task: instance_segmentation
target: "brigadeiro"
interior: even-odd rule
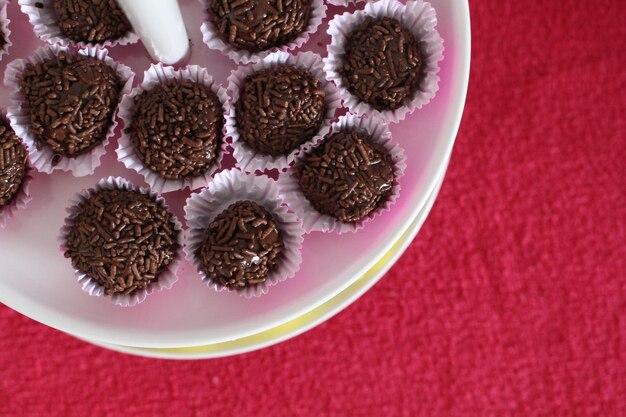
[[[232,204],[222,212],[208,225],[203,243],[196,255],[200,259],[206,275],[214,282],[225,287],[234,289],[248,287],[266,282],[269,272],[275,269],[284,246],[281,234],[273,217],[270,213],[256,202],[248,200],[242,200]]]
[[[9,28],[10,21],[7,16],[7,4],[6,0],[0,0],[0,60],[5,55],[12,44],[10,37],[11,37],[11,32]]]
[[[95,188],[80,192],[69,205],[67,217],[59,238],[59,243],[65,257],[69,259],[84,290],[91,295],[110,297],[114,303],[123,306],[132,306],[142,301],[153,291],[171,287],[175,281],[182,245],[182,226],[167,208],[163,199],[142,189],[137,189],[124,179],[110,177],[99,182]]]
[[[200,275],[207,284],[218,291],[227,290],[236,292],[248,297],[259,296],[267,292],[269,287],[295,275],[301,264],[301,248],[304,234],[299,218],[287,209],[279,195],[275,182],[268,177],[248,175],[236,170],[227,170],[216,175],[209,187],[189,198],[185,207],[185,215],[189,228],[185,250],[188,258],[197,268]]]
[[[28,189],[30,179],[28,161],[28,152],[14,132],[4,114],[0,112],[0,228],[6,227],[7,223],[14,214],[19,210],[25,208],[28,203],[31,199]]]
[[[257,64],[238,68],[229,78],[229,91],[232,99],[227,120],[226,132],[233,140],[234,156],[237,161],[237,166],[246,171],[251,172],[286,168],[306,146],[311,146],[328,132],[336,111],[342,104],[336,87],[325,79],[321,57],[310,52],[293,55],[281,52],[269,55]]]
[[[153,65],[144,75],[144,81],[121,101],[120,116],[124,122],[124,133],[119,142],[118,156],[125,166],[142,174],[155,192],[168,192],[185,188],[196,189],[207,185],[212,175],[220,167],[223,154],[224,118],[228,97],[226,89],[213,80],[206,69],[196,66],[189,66],[179,70],[159,64]]]
[[[68,45],[74,45],[80,47],[91,46],[110,47],[137,42],[139,38],[133,31],[133,29],[116,0],[48,0],[44,1],[30,0],[21,0],[20,5],[23,12],[28,15],[36,34],[43,40],[51,44]]]
[[[203,0],[206,12],[205,19],[202,28],[204,41],[210,48],[219,50],[234,60],[245,64],[249,62],[257,62],[269,53],[281,50],[286,51],[302,46],[316,30],[325,16],[326,8],[323,0],[229,0],[213,1]]]
[[[401,148],[392,142],[388,128],[380,119],[360,118],[354,114],[341,117],[321,144],[298,159],[294,167],[279,179],[280,192],[290,206],[302,220],[306,231],[336,231],[340,233],[359,230],[365,223],[383,211],[388,210],[398,197],[400,188],[398,180],[403,174],[406,167],[406,159]]]
[[[328,47],[328,55],[324,61],[328,79],[336,83],[346,106],[350,111],[359,115],[376,115],[388,122],[397,122],[404,119],[406,115],[428,103],[435,95],[438,88],[438,63],[443,57],[443,42],[435,28],[437,21],[435,11],[429,4],[420,0],[410,1],[403,5],[393,0],[382,0],[366,4],[364,10],[337,16],[330,23],[329,31],[331,42]]]
[[[16,60],[9,64],[5,76],[5,84],[11,89],[13,101],[8,111],[9,117],[16,132],[28,146],[33,166],[41,172],[50,173],[55,170],[71,171],[75,176],[91,175],[100,163],[100,159],[117,123],[114,116],[122,94],[131,90],[133,74],[130,69],[108,58],[106,50],[91,48],[75,53],[63,48],[48,47],[37,50],[33,56],[24,60]]]

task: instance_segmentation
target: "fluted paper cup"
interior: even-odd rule
[[[373,211],[363,219],[355,222],[342,222],[334,217],[317,211],[302,192],[296,172],[294,168],[279,177],[278,183],[281,196],[287,203],[290,209],[294,211],[302,221],[306,233],[318,231],[323,232],[334,232],[339,234],[358,231],[364,227],[366,223],[383,213],[390,210],[400,195],[400,188],[399,180],[404,174],[406,167],[406,157],[402,148],[392,141],[392,137],[387,125],[379,118],[364,118],[353,114],[349,114],[339,118],[337,122],[332,125],[329,135],[350,129],[365,132],[370,136],[372,142],[380,144],[386,149],[390,156],[394,166],[393,170],[395,179],[390,193],[383,205]],[[306,154],[300,158],[306,158]]]
[[[195,265],[203,281],[216,291],[234,291],[248,298],[260,296],[268,292],[268,288],[294,276],[299,269],[302,261],[301,251],[304,233],[300,219],[285,206],[278,193],[278,189],[274,181],[268,177],[245,174],[238,170],[234,169],[221,172],[217,174],[207,188],[189,198],[185,206],[185,216],[188,227],[185,251],[188,260]],[[232,204],[242,200],[251,200],[262,206],[273,216],[283,239],[284,248],[280,255],[280,260],[275,269],[269,272],[266,282],[241,289],[230,289],[214,281],[204,273],[201,262],[196,255],[202,246],[207,228],[214,219]]]
[[[177,179],[166,179],[157,173],[146,167],[136,154],[129,129],[132,125],[134,117],[134,109],[135,101],[143,92],[148,91],[158,85],[176,80],[181,81],[185,80],[204,85],[216,95],[221,103],[224,117],[228,114],[228,97],[227,90],[214,80],[205,68],[195,65],[191,65],[178,70],[173,67],[160,64],[153,64],[144,74],[143,82],[122,99],[119,111],[119,115],[123,122],[122,135],[118,142],[117,154],[119,159],[126,167],[135,171],[142,175],[153,191],[160,193],[172,192],[186,188],[193,190],[206,186],[211,180],[212,175],[220,168],[226,151],[225,132],[225,121],[222,128],[222,139],[218,149],[218,156],[210,168],[201,175],[196,177]]]
[[[311,13],[309,22],[300,35],[291,42],[282,46],[273,47],[261,52],[251,52],[243,49],[239,49],[229,43],[223,39],[223,35],[218,31],[208,10],[209,6],[211,0],[199,0],[203,7],[204,19],[201,28],[204,43],[211,49],[220,51],[231,59],[238,63],[243,64],[258,62],[268,55],[272,53],[280,51],[287,52],[302,47],[317,30],[325,18],[327,8],[323,0],[311,0]]]
[[[320,141],[329,130],[337,109],[341,108],[341,99],[338,91],[334,84],[326,80],[321,57],[311,52],[306,52],[293,55],[283,52],[277,52],[267,56],[257,63],[249,66],[242,66],[233,71],[228,79],[228,89],[230,98],[228,115],[226,121],[226,134],[232,139],[233,155],[237,162],[237,166],[244,171],[253,173],[258,170],[262,171],[275,169],[282,170],[288,167],[305,148],[313,146]],[[325,102],[326,114],[317,134],[287,155],[274,156],[257,152],[240,139],[240,135],[237,128],[236,119],[236,104],[240,97],[240,92],[247,77],[257,72],[284,65],[288,65],[305,69],[318,80],[325,92]]]
[[[91,296],[103,296],[111,300],[114,304],[124,307],[132,307],[144,301],[148,295],[154,292],[170,288],[178,279],[176,272],[182,259],[183,238],[182,225],[178,219],[168,210],[174,225],[174,229],[177,233],[178,251],[174,260],[164,270],[159,273],[157,278],[144,289],[140,289],[130,294],[120,294],[106,295],[104,289],[96,280],[76,269],[74,271],[77,279],[83,290]],[[80,213],[82,207],[91,196],[103,190],[117,190],[136,191],[148,196],[160,206],[167,208],[165,200],[161,197],[147,189],[135,187],[127,180],[117,177],[108,177],[100,180],[95,187],[81,191],[72,198],[66,210],[67,216],[58,238],[59,249],[63,255],[69,249],[67,243],[71,230]]]
[[[29,20],[33,27],[36,35],[42,40],[52,45],[69,46],[80,48],[94,47],[107,48],[111,48],[120,45],[126,45],[135,43],[139,41],[138,35],[131,31],[121,38],[98,43],[76,42],[67,38],[62,32],[59,26],[58,17],[53,6],[53,0],[19,0],[19,4],[22,12],[28,16]]]
[[[331,42],[327,47],[327,56],[324,61],[327,78],[337,85],[344,103],[350,112],[359,115],[371,115],[379,117],[389,123],[396,123],[404,119],[407,115],[424,106],[434,98],[439,87],[439,63],[443,58],[443,41],[436,29],[437,19],[435,9],[427,2],[420,0],[410,0],[405,5],[395,0],[381,0],[376,2],[368,2],[365,6],[364,10],[338,15],[331,20],[328,31],[331,36]],[[397,20],[416,38],[422,55],[423,65],[421,82],[412,96],[407,98],[403,106],[395,110],[378,110],[369,104],[362,101],[348,90],[339,71],[345,61],[346,47],[349,36],[367,17],[378,18],[389,17]]]
[[[34,168],[41,172],[49,174],[56,170],[69,171],[76,177],[91,175],[101,163],[101,158],[106,152],[106,147],[113,135],[118,122],[116,117],[117,109],[113,112],[108,130],[101,143],[89,151],[72,158],[56,154],[46,145],[37,150],[37,141],[30,131],[31,121],[28,103],[22,91],[20,84],[23,72],[28,64],[35,65],[54,58],[62,51],[70,53],[76,53],[103,61],[115,71],[122,85],[119,97],[130,92],[134,78],[134,74],[130,68],[109,58],[107,50],[91,47],[75,52],[70,51],[68,47],[45,46],[36,50],[30,57],[13,61],[8,64],[5,72],[4,83],[11,92],[12,101],[7,113],[13,127],[16,133],[28,147],[31,163]]]

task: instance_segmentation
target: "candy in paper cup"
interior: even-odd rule
[[[311,52],[305,52],[294,55],[284,52],[277,52],[267,56],[257,63],[250,66],[241,66],[232,72],[228,80],[228,89],[230,97],[229,106],[229,111],[226,122],[226,135],[232,138],[233,155],[237,162],[237,166],[244,171],[253,173],[257,170],[262,171],[275,169],[282,170],[288,167],[305,148],[313,146],[320,141],[329,130],[337,109],[341,108],[341,99],[338,91],[334,84],[325,79],[322,60],[320,56]],[[283,65],[288,65],[305,69],[312,75],[319,80],[321,86],[325,92],[325,100],[326,114],[317,134],[289,154],[282,156],[274,156],[257,152],[246,144],[240,137],[236,124],[236,104],[239,99],[240,92],[247,77],[257,72]]]
[[[0,0],[0,34],[4,42],[5,43],[0,44],[0,61],[4,55],[8,53],[9,48],[12,46],[11,37],[11,32],[9,27],[10,21],[7,16],[7,0]]]
[[[235,169],[223,171],[216,175],[207,188],[198,193],[192,195],[187,201],[185,207],[185,216],[188,226],[185,251],[188,260],[195,265],[203,281],[216,291],[234,291],[248,298],[260,296],[268,292],[268,288],[294,276],[299,269],[302,260],[301,253],[304,233],[300,219],[286,207],[279,195],[277,186],[273,180],[265,176],[256,176],[247,174]],[[214,218],[225,210],[232,204],[242,200],[251,200],[264,207],[274,218],[281,233],[284,245],[280,261],[275,269],[270,272],[265,283],[258,284],[238,290],[229,289],[212,280],[204,273],[201,263],[196,254],[202,246],[207,228]]]
[[[115,304],[124,307],[132,307],[144,301],[148,295],[154,292],[170,288],[178,279],[176,273],[182,259],[183,237],[182,224],[168,209],[177,235],[178,250],[175,258],[158,276],[150,285],[143,289],[138,290],[130,294],[122,294],[106,295],[104,289],[97,280],[78,270],[74,270],[77,279],[85,292],[92,296],[105,296]],[[135,187],[127,180],[117,177],[108,177],[100,180],[94,188],[83,190],[74,196],[66,209],[67,215],[58,238],[58,245],[63,255],[68,251],[67,241],[74,223],[78,217],[82,207],[91,196],[103,190],[122,190],[139,192],[148,196],[161,207],[168,208],[164,199],[147,189]]]
[[[228,97],[227,90],[214,80],[205,68],[195,65],[191,65],[178,70],[172,67],[154,63],[144,74],[144,78],[142,84],[123,97],[119,109],[119,115],[123,122],[123,127],[122,135],[118,142],[117,154],[119,159],[126,167],[141,174],[154,192],[163,193],[180,190],[187,188],[194,190],[205,186],[211,181],[211,177],[221,166],[223,158],[226,152],[225,133],[225,125],[222,129],[222,140],[218,149],[219,153],[214,163],[203,175],[191,178],[174,179],[165,179],[157,173],[146,167],[136,154],[129,129],[133,123],[135,99],[145,92],[160,84],[175,80],[185,80],[204,85],[212,91],[218,98],[222,106],[224,117],[228,114]]]
[[[390,193],[385,203],[361,220],[354,222],[341,222],[335,217],[318,212],[309,201],[301,190],[298,178],[294,167],[279,177],[278,183],[280,195],[287,203],[290,209],[295,212],[302,221],[306,233],[318,231],[323,232],[335,232],[340,234],[348,232],[355,232],[363,228],[365,224],[384,212],[389,211],[399,196],[400,192],[399,180],[404,174],[406,167],[406,157],[402,148],[392,141],[391,134],[385,122],[377,118],[366,118],[352,114],[348,114],[339,118],[337,122],[332,125],[329,135],[350,129],[365,132],[370,136],[372,142],[380,144],[385,148],[391,157],[394,167],[394,173],[395,179]],[[305,158],[305,153],[296,163]]]
[[[297,38],[285,45],[270,48],[264,51],[258,52],[251,52],[243,49],[239,49],[226,41],[218,30],[209,11],[209,5],[212,0],[200,0],[203,9],[204,16],[201,28],[204,43],[210,48],[221,52],[236,62],[241,64],[245,64],[258,62],[268,55],[278,51],[288,52],[301,47],[307,42],[311,35],[315,33],[325,17],[327,8],[323,0],[311,0],[311,11],[309,21]]]
[[[118,45],[126,45],[135,43],[139,41],[138,35],[132,31],[129,32],[124,36],[118,39],[105,41],[98,43],[76,42],[66,37],[60,29],[58,21],[58,17],[54,9],[53,0],[19,0],[19,4],[22,12],[28,16],[29,20],[32,25],[37,36],[42,40],[52,45],[71,46],[82,48],[90,47],[111,48]]]
[[[330,23],[328,32],[331,36],[331,42],[327,48],[327,56],[324,61],[327,78],[335,83],[339,88],[344,104],[350,112],[359,115],[375,115],[390,123],[396,123],[402,120],[409,114],[425,105],[434,98],[439,87],[439,63],[443,58],[443,41],[436,29],[437,19],[435,10],[429,3],[421,0],[410,0],[405,5],[395,0],[381,0],[376,2],[368,2],[363,10],[335,16]],[[388,17],[396,19],[407,29],[412,33],[418,43],[422,55],[423,65],[422,79],[415,93],[405,101],[404,105],[397,109],[380,111],[362,101],[356,96],[349,92],[339,71],[344,62],[348,37],[356,27],[363,23],[367,17],[379,18]]]
[[[9,203],[3,207],[0,207],[0,229],[5,228],[10,220],[12,219],[19,210],[25,209],[28,204],[32,199],[29,188],[32,180],[30,164],[27,161],[25,176],[18,192]],[[8,126],[10,126],[10,122],[6,117],[4,110],[0,111],[0,120]],[[2,152],[1,148],[0,152]]]
[[[107,50],[91,47],[75,52],[70,51],[68,47],[45,46],[38,49],[28,58],[15,60],[8,64],[5,74],[4,83],[11,92],[12,101],[8,111],[8,116],[16,133],[28,147],[32,166],[41,172],[49,174],[56,170],[69,171],[76,177],[91,175],[101,163],[101,158],[106,152],[105,148],[113,136],[117,125],[116,110],[112,114],[108,131],[100,144],[89,151],[72,158],[62,156],[54,153],[49,147],[44,145],[38,150],[36,140],[30,131],[31,119],[26,97],[22,94],[20,84],[23,72],[28,64],[35,65],[54,58],[63,50],[69,54],[76,53],[102,61],[114,69],[122,85],[119,97],[130,92],[134,78],[134,74],[130,68],[109,58]]]

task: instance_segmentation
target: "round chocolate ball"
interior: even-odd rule
[[[285,65],[255,73],[245,79],[236,108],[236,125],[241,139],[257,152],[275,156],[288,154],[315,136],[318,132],[325,117],[325,92],[318,79],[304,69]]]
[[[81,206],[68,235],[66,257],[71,259],[73,267],[96,281],[104,288],[105,294],[131,294],[136,291],[147,287],[159,279],[159,275],[167,266],[173,262],[179,249],[173,217],[167,209],[147,195],[138,192],[119,189],[99,191],[90,196]]]
[[[395,177],[393,163],[389,154],[384,146],[372,142],[367,134],[352,129],[333,134],[321,145],[306,156],[296,167],[296,172],[302,192],[317,211],[334,217],[343,222],[354,222],[362,219],[385,203],[391,192]]]
[[[38,150],[47,145],[54,153],[69,157],[75,157],[91,150],[103,141],[112,122],[114,112],[117,106],[122,85],[114,70],[102,61],[76,54],[69,54],[63,51],[55,58],[46,60],[36,65],[28,64],[25,69],[20,83],[21,91],[25,95],[29,110],[31,123],[30,130],[35,139]]]
[[[133,119],[129,130],[136,154],[146,167],[166,179],[178,179],[198,176],[204,173],[215,163],[222,140],[223,112],[222,106],[216,94],[204,85],[188,81],[171,81],[156,86],[144,92],[135,99],[133,111]]]
[[[347,40],[345,59],[339,71],[347,89],[361,100],[369,104],[378,110],[394,110],[404,105],[407,98],[411,97],[418,88],[422,77],[422,64],[421,55],[416,38],[395,19],[386,17],[377,19],[369,17],[350,33]]]
[[[58,18],[58,24],[63,36],[75,42],[94,43],[101,43],[107,41],[114,41],[125,36],[133,29],[116,0],[53,0],[53,7]]]
[[[243,200],[231,205],[221,213],[208,225],[203,243],[197,254],[207,277],[225,287],[236,289],[240,289],[265,282],[269,274],[276,266],[284,246],[281,234],[273,217],[265,208],[253,201]]]
[[[10,204],[19,192],[26,177],[28,169],[28,154],[25,148],[10,126],[7,120],[0,116],[0,209]]]
[[[309,23],[311,12],[311,0],[221,0],[223,1],[210,1],[209,12],[218,31],[226,41],[237,48],[253,52],[260,52],[275,47],[290,43],[300,35]]]

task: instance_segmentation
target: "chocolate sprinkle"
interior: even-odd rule
[[[222,106],[217,96],[207,86],[189,81],[177,81],[158,85],[136,97],[134,104],[134,118],[129,129],[136,153],[145,166],[167,179],[178,179],[188,177],[195,177],[207,171],[216,160],[222,139],[223,115]]]
[[[0,116],[0,208],[7,206],[11,203],[20,190],[28,170],[28,153],[10,126],[7,120]]]
[[[58,18],[58,24],[64,36],[75,42],[98,43],[117,40],[127,35],[133,29],[116,0],[53,0],[53,6]]]
[[[196,255],[201,262],[207,277],[223,286],[234,289],[247,287],[266,282],[269,272],[273,270],[276,266],[284,246],[281,234],[271,214],[263,207],[252,201],[238,201],[230,206],[216,217],[209,225],[205,233],[205,238]]]
[[[227,42],[238,48],[254,52],[260,52],[276,46],[282,46],[296,39],[306,27],[310,19],[311,9],[310,0],[210,0],[209,12],[219,32]]]
[[[241,139],[256,151],[272,155],[286,155],[312,138],[319,130],[325,116],[325,92],[317,79],[306,70],[286,65],[255,73],[246,78],[236,108],[236,123]]]
[[[53,152],[68,157],[75,157],[91,150],[103,141],[112,122],[113,114],[117,106],[121,88],[121,84],[114,70],[105,63],[94,58],[60,52],[56,58],[50,59],[36,65],[28,64],[24,70],[20,86],[27,99],[31,122],[30,131],[35,138],[39,150],[44,146],[50,147]]]
[[[395,177],[391,156],[381,144],[373,143],[368,135],[354,130],[340,131],[326,139],[324,143],[309,154],[305,158],[296,168],[296,172],[302,192],[317,211],[334,217],[343,222],[354,222],[360,220],[385,203],[391,192]]]
[[[422,77],[421,70],[422,66],[421,55],[416,41],[412,34],[400,24],[397,20],[387,17],[375,20],[369,17],[348,36],[345,60],[339,71],[348,90],[361,100],[371,105],[378,110],[394,110],[404,105],[406,99],[412,95],[418,87]]]
[[[171,215],[166,208],[153,200],[150,196],[134,191],[116,189],[98,191],[81,205],[79,214],[75,220],[67,239],[68,249],[64,256],[71,259],[73,267],[95,280],[104,288],[105,294],[129,294],[147,287],[158,280],[160,273],[175,259],[179,246],[177,242],[177,232]]]

